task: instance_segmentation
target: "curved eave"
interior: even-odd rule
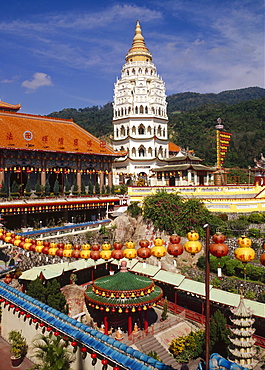
[[[153,119],[154,121],[157,120],[161,121],[165,121],[166,124],[168,122],[168,118],[167,117],[153,116],[154,115],[148,116],[141,115],[135,116],[137,115],[131,115],[133,116],[128,116],[121,118],[113,118],[112,123],[114,124],[121,121],[127,122],[128,120],[128,119],[132,121],[134,120],[134,121],[138,120],[141,121],[146,119],[147,120]],[[122,104],[121,105],[122,107]]]
[[[86,291],[85,296],[87,301],[92,304],[107,307],[119,307],[123,308],[136,307],[140,307],[145,305],[149,305],[153,304],[161,299],[163,295],[163,292],[161,288],[155,285],[154,291],[149,294],[142,297],[134,298],[109,298],[103,297],[98,295],[93,292],[91,287]]]
[[[136,141],[134,142],[145,141],[149,141],[164,142],[168,142],[168,139],[160,138],[156,136],[144,137],[139,136],[137,137],[133,137],[129,135],[125,137],[120,139],[112,139],[112,143],[116,144],[126,142],[129,140]]]

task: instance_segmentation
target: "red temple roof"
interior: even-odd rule
[[[10,111],[17,112],[20,108],[21,110],[21,104],[18,104],[14,105],[4,102],[0,100],[0,111],[4,110],[5,111]]]
[[[1,131],[0,148],[27,150],[69,152],[75,153],[98,154],[110,156],[120,156],[124,154],[116,152],[104,141],[101,141],[85,130],[76,124],[71,120],[53,118],[42,116],[38,116],[19,113],[6,112],[0,111]]]

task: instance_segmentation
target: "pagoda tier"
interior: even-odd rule
[[[147,311],[157,304],[155,303],[162,298],[163,293],[161,288],[155,285],[153,281],[149,278],[144,276],[135,275],[127,271],[126,262],[122,261],[120,272],[113,275],[104,276],[97,279],[93,282],[92,286],[89,286],[85,294],[87,303],[90,308],[92,316],[98,316],[97,313],[101,313],[103,323],[104,323],[105,334],[108,334],[108,327],[116,328],[122,326],[124,330],[128,330],[128,335],[132,334],[132,322],[138,321],[138,317],[144,311],[144,329],[147,330],[148,326]]]
[[[251,317],[253,312],[248,308],[247,309],[244,303],[243,296],[241,296],[240,301],[238,307],[232,308],[231,311],[233,314],[233,318],[231,318],[233,325],[231,329],[233,336],[230,340],[232,345],[229,350],[233,356],[231,360],[240,365],[245,367],[249,369],[253,369],[254,365],[253,358],[256,352],[254,348],[255,341],[252,337],[255,331],[255,330],[252,326],[255,320]]]

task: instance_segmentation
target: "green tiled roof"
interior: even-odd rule
[[[159,281],[169,284],[170,284],[173,286],[178,287],[185,278],[185,276],[183,275],[174,273],[169,271],[161,270],[160,269],[153,277],[153,279]]]
[[[133,266],[130,270],[135,273],[142,273],[149,276],[153,277],[161,268],[160,267],[148,264],[145,264],[145,268],[144,265],[142,262],[138,262],[135,266]]]
[[[153,291],[150,294],[143,296],[132,298],[111,298],[103,297],[94,293],[91,286],[90,286],[86,292],[87,297],[90,302],[102,304],[108,306],[130,306],[147,304],[150,302],[155,302],[161,298],[163,293],[161,288],[157,286],[155,286]]]
[[[109,275],[101,277],[95,280],[94,284],[93,284],[95,288],[99,287],[98,288],[106,290],[117,291],[126,291],[131,290],[133,291],[146,288],[152,285],[152,280],[147,277],[135,275],[127,271],[128,272],[119,272],[113,275]]]

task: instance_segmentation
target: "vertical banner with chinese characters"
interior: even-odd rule
[[[228,150],[229,145],[232,134],[230,133],[225,132],[217,130],[216,132],[217,150],[217,168],[221,168],[224,163],[225,157]]]

